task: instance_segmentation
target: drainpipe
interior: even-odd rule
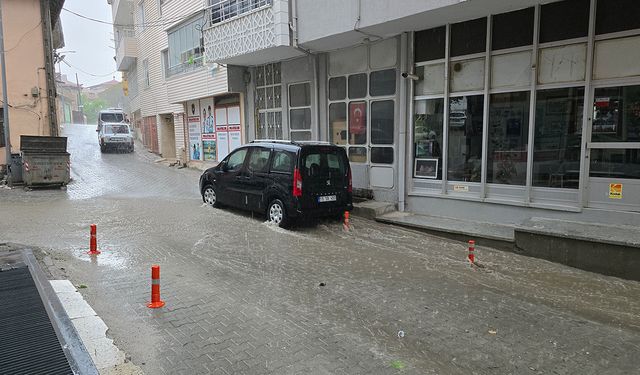
[[[405,209],[405,181],[406,175],[405,171],[406,167],[406,145],[407,123],[408,119],[407,112],[408,107],[407,98],[407,87],[411,84],[408,79],[400,78],[399,83],[400,83],[399,116],[398,158],[398,211],[403,212]],[[407,56],[408,52],[407,43],[407,33],[402,33],[400,40],[400,68],[401,72],[407,71],[412,72],[407,65]]]

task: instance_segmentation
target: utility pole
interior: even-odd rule
[[[82,100],[80,87],[78,78],[78,74],[76,72],[76,79],[78,95],[78,108],[82,117],[82,121],[84,121],[84,113]]]
[[[2,80],[3,102],[3,120],[5,144],[7,172],[7,180],[10,180],[11,176],[9,167],[11,163],[11,146],[10,139],[9,116],[9,108],[7,88],[6,71],[3,27],[2,18],[2,1],[0,0],[0,45],[1,67],[0,66]]]
[[[56,100],[55,68],[53,60],[53,50],[54,48],[52,40],[51,5],[51,0],[40,0],[41,9],[42,27],[44,54],[47,100],[50,134],[52,136],[58,136],[57,111]]]

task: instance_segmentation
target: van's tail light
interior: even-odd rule
[[[296,197],[301,197],[302,195],[302,180],[300,172],[298,168],[294,168],[293,179],[293,196]]]
[[[347,176],[348,180],[348,184],[347,191],[350,193],[352,193],[352,175],[350,167],[348,170],[348,174]]]

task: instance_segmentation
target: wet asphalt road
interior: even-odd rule
[[[543,261],[481,247],[476,252],[485,269],[469,268],[464,244],[354,217],[352,233],[343,233],[340,224],[328,221],[287,231],[268,225],[262,217],[235,211],[214,209],[203,205],[197,186],[199,171],[166,167],[139,146],[134,154],[100,154],[93,126],[72,125],[66,128],[72,160],[72,182],[66,190],[0,190],[0,240],[40,247],[50,253],[52,274],[89,287],[80,291],[110,328],[109,335],[147,373],[186,374],[231,373],[313,374],[637,374],[640,366],[640,283],[590,273]],[[150,265],[161,264],[163,309],[151,310],[145,307],[150,287]],[[103,253],[94,259],[86,254],[90,223],[98,224],[98,246]]]

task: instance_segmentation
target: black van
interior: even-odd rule
[[[338,216],[353,209],[352,198],[352,182],[350,165],[344,149],[330,143],[282,141],[254,141],[249,144],[236,149],[216,166],[205,171],[200,178],[199,187],[204,202],[216,207],[223,205],[265,213],[270,221],[282,227],[288,226],[294,218],[303,217]]]

